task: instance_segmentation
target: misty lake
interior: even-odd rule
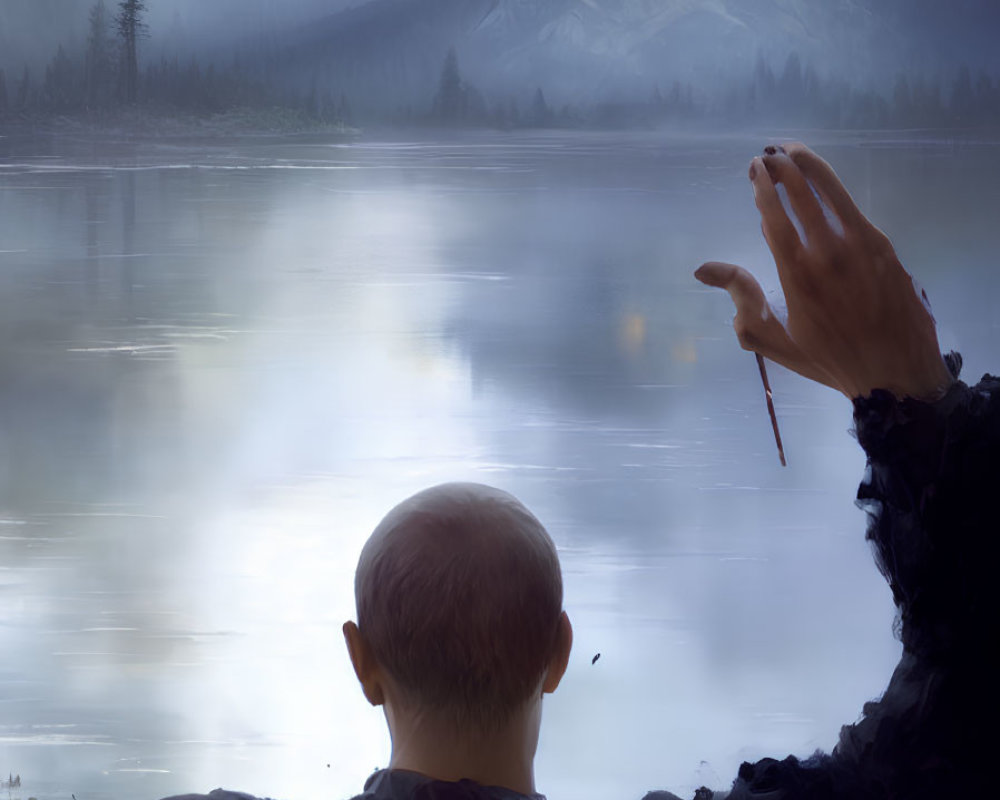
[[[363,541],[388,507],[420,488],[450,479],[497,484],[521,498],[548,527],[560,550],[576,645],[563,685],[547,701],[535,777],[549,799],[636,800],[655,787],[690,796],[698,785],[728,786],[742,760],[826,749],[888,681],[901,647],[891,636],[893,605],[864,540],[864,515],[852,502],[864,465],[844,398],[771,365],[770,375],[789,467],[780,467],[755,361],[734,341],[728,297],[698,285],[690,273],[707,258],[741,262],[778,288],[745,173],[766,134],[701,137],[646,133],[399,135],[348,143],[309,138],[145,142],[13,135],[0,140],[0,772],[21,774],[20,797],[135,800],[223,786],[286,800],[349,797],[389,755],[383,720],[363,699],[346,657],[339,625],[353,615],[352,573]],[[804,135],[837,168],[865,211],[888,233],[933,300],[944,347],[962,350],[968,380],[996,368],[1000,148],[994,142],[883,135]]]

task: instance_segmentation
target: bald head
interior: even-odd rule
[[[426,489],[399,504],[382,520],[365,545],[357,568],[355,584],[359,628],[377,660],[415,704],[445,716],[462,726],[486,730],[498,727],[536,691],[553,656],[562,604],[562,581],[554,544],[539,521],[511,494],[481,484],[453,483]]]

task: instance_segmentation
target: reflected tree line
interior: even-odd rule
[[[828,128],[962,128],[1000,125],[1000,79],[982,70],[975,73],[965,64],[952,75],[897,74],[889,89],[859,87],[836,75],[822,76],[795,51],[776,64],[760,55],[750,76],[733,79],[724,88],[694,85],[667,77],[652,84],[647,100],[607,99],[583,103],[552,102],[541,85],[519,92],[484,92],[462,76],[454,46],[445,55],[433,97],[415,88],[413,102],[380,101],[377,88],[353,86],[367,122],[453,127],[520,128],[636,128],[675,125],[689,126],[775,124]],[[90,8],[86,45],[73,49],[60,45],[40,77],[25,66],[18,76],[9,78],[0,69],[0,119],[29,119],[55,115],[100,118],[137,105],[149,110],[209,115],[243,109],[288,112],[290,122],[352,124],[351,77],[346,74],[340,91],[334,70],[295,64],[290,48],[254,43],[236,49],[228,66],[222,66],[216,52],[208,62],[176,56],[140,63],[140,42],[149,36],[144,0],[122,0],[113,6],[99,0]]]

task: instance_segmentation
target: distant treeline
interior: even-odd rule
[[[778,73],[762,58],[758,58],[753,76],[742,85],[733,88],[713,113],[735,123],[773,121],[783,123],[830,128],[963,128],[1000,125],[1000,81],[983,71],[974,76],[968,66],[962,65],[953,76],[939,76],[933,79],[897,73],[891,92],[885,93],[872,89],[859,89],[836,77],[821,78],[811,66],[804,66],[798,54],[791,53]]]
[[[510,95],[488,99],[476,87],[462,80],[455,50],[451,47],[445,58],[437,90],[427,110],[406,109],[404,121],[454,127],[537,128],[643,127],[672,122],[686,122],[705,115],[705,108],[695,103],[693,86],[675,81],[665,94],[656,87],[649,102],[641,103],[611,100],[590,104],[572,104],[550,105],[541,86],[520,99],[528,101],[521,105],[516,96]]]
[[[586,105],[549,106],[542,88],[536,88],[532,102],[520,111],[514,99],[489,104],[475,87],[462,82],[453,50],[447,55],[429,117],[433,121],[449,125],[482,125],[502,127],[654,127],[672,124],[780,125],[836,129],[1000,127],[1000,81],[981,70],[974,78],[968,66],[961,66],[953,78],[929,79],[898,74],[890,94],[871,89],[860,89],[837,77],[822,78],[795,53],[789,55],[778,72],[760,55],[752,75],[723,92],[710,93],[674,80],[667,91],[655,85],[647,101],[609,101]]]
[[[329,96],[317,97],[316,93],[283,87],[264,78],[263,71],[237,55],[228,67],[220,68],[214,63],[202,64],[197,59],[163,58],[140,66],[140,42],[149,36],[144,16],[146,8],[143,0],[120,0],[113,14],[104,0],[97,0],[90,10],[87,41],[82,51],[72,52],[60,45],[41,77],[34,75],[26,65],[18,76],[9,79],[0,69],[0,119],[23,118],[32,119],[42,116],[82,116],[97,120],[135,106],[163,113],[174,111],[208,115],[237,108],[292,108],[315,120],[340,121],[351,115],[345,98],[335,103]]]
[[[890,92],[858,88],[837,77],[822,77],[794,52],[776,69],[761,55],[752,74],[721,92],[669,79],[652,87],[647,100],[611,100],[581,104],[550,103],[542,86],[526,88],[520,95],[505,93],[489,96],[462,78],[454,47],[445,56],[436,91],[405,106],[382,107],[377,96],[356,96],[366,122],[421,124],[448,127],[537,128],[652,127],[667,125],[780,125],[827,128],[939,128],[1000,127],[1000,81],[983,71],[974,76],[965,65],[954,76],[931,78],[898,75]],[[148,36],[144,0],[120,0],[112,13],[104,0],[97,0],[90,10],[86,46],[77,53],[60,46],[41,76],[34,76],[27,66],[10,80],[0,69],[0,119],[45,117],[54,115],[102,118],[134,105],[160,113],[183,112],[203,116],[239,109],[287,109],[295,112],[295,119],[345,125],[354,123],[348,84],[334,94],[328,87],[338,85],[337,76],[313,73],[311,79],[290,80],[282,76],[278,55],[242,49],[223,67],[217,58],[202,65],[197,59],[163,58],[140,65],[140,42]]]

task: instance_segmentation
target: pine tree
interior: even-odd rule
[[[543,127],[548,124],[550,116],[550,111],[543,94],[542,89],[538,86],[534,96],[530,112],[530,124],[537,127]]]
[[[776,80],[770,66],[765,60],[762,54],[758,54],[754,71],[754,84],[756,92],[758,111],[767,114],[775,107],[775,94]]]
[[[142,17],[146,9],[143,0],[121,0],[115,21],[121,48],[122,80],[122,93],[124,101],[129,104],[134,104],[138,98],[138,40],[146,35],[147,29]]]
[[[903,73],[897,73],[893,91],[893,116],[896,124],[908,128],[913,122],[913,101],[909,81]]]
[[[807,121],[811,124],[816,124],[821,120],[824,112],[823,86],[818,74],[810,63],[803,69],[802,80],[802,107]]]
[[[346,96],[343,92],[341,95],[336,114],[339,121],[346,125],[352,124],[353,120],[353,116],[350,104]]]
[[[68,111],[78,101],[79,95],[77,83],[78,71],[66,53],[63,46],[59,45],[55,56],[46,69],[43,87],[43,102],[48,109],[61,113]]]
[[[104,0],[97,0],[89,15],[89,31],[85,61],[85,92],[87,107],[92,108],[106,107],[111,101],[114,66],[112,51],[112,43],[110,28],[111,20]]]
[[[787,58],[778,85],[778,95],[777,100],[779,108],[786,116],[796,118],[801,114],[803,95],[803,80],[801,60],[797,52],[792,51]]]
[[[29,68],[26,64],[23,69],[22,76],[18,84],[16,94],[15,107],[17,111],[22,112],[27,111],[31,100],[31,81]]]
[[[941,96],[941,87],[938,83],[930,84],[919,76],[914,82],[912,88],[913,107],[916,124],[923,127],[934,127],[942,125],[947,121]]]
[[[456,122],[464,118],[465,106],[465,93],[459,71],[455,48],[451,47],[446,55],[439,82],[439,88],[434,100],[433,112],[435,117],[444,122]]]
[[[954,121],[962,125],[968,125],[973,121],[975,100],[974,92],[969,67],[964,63],[960,68],[952,87],[950,108]]]
[[[314,71],[312,77],[309,91],[305,96],[303,103],[305,113],[311,117],[317,119],[321,118],[320,101],[320,96],[318,90],[318,80],[319,82],[318,72]]]
[[[998,89],[994,85],[992,78],[986,72],[981,70],[977,76],[976,85],[976,96],[975,100],[979,122],[993,122],[997,115],[997,110]]]

